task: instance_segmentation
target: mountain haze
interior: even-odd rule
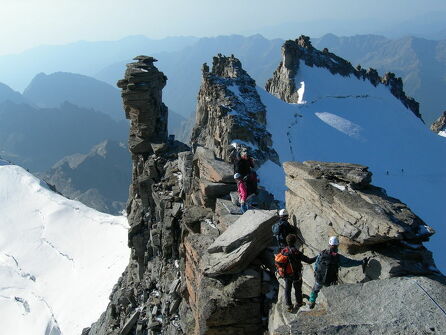
[[[58,72],[48,75],[41,73],[34,77],[23,93],[23,96],[37,106],[43,108],[56,108],[65,102],[69,102],[82,108],[90,108],[108,115],[117,120],[123,119],[123,113],[119,91],[114,87],[108,84],[87,76],[71,73]]]

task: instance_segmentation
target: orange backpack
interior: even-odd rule
[[[275,264],[278,273],[281,278],[284,278],[293,274],[293,269],[289,260],[289,249],[287,248],[283,248],[279,253],[275,255]]]

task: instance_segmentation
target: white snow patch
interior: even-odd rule
[[[297,91],[298,95],[298,104],[304,104],[307,102],[303,100],[303,98],[305,91],[305,82],[303,81],[300,82],[300,87]]]
[[[127,265],[130,251],[127,245],[127,223],[124,217],[113,216],[95,211],[76,201],[69,200],[45,188],[39,180],[18,166],[4,164],[0,169],[0,294],[0,313],[2,321],[1,327],[4,334],[44,334],[47,327],[57,329],[64,335],[80,334],[83,328],[96,321],[107,306],[110,292]]]
[[[342,191],[345,191],[346,187],[345,186],[330,182],[329,184],[338,189]]]
[[[324,122],[334,128],[345,134],[356,138],[360,138],[360,133],[362,129],[360,126],[344,118],[334,114],[325,112],[320,113],[316,113],[314,114]]]

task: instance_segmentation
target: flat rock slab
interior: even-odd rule
[[[425,277],[412,277],[410,278],[396,278],[372,281],[363,284],[343,285],[334,286],[322,289],[328,305],[316,305],[315,310],[308,310],[302,309],[289,324],[278,328],[271,333],[277,335],[288,334],[351,334],[355,335],[366,334],[446,334],[446,288],[444,284],[444,277],[438,277],[436,281]]]
[[[269,244],[272,237],[271,228],[278,218],[276,211],[260,210],[250,210],[245,213],[236,221],[221,235],[209,246],[208,251],[209,256],[205,272],[209,276],[227,274],[234,274],[244,270]]]

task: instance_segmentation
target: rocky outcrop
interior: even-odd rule
[[[360,259],[369,256],[373,257],[372,265],[379,267],[379,272],[372,267],[366,274],[368,279],[380,279],[405,275],[429,275],[437,272],[430,252],[421,244],[435,232],[427,225],[404,204],[396,199],[387,196],[384,190],[370,184],[371,174],[366,167],[354,164],[330,163],[309,161],[304,163],[292,162],[284,163],[287,187],[286,202],[293,221],[299,228],[306,246],[315,252],[326,248],[329,235],[339,235],[344,250]],[[354,282],[364,278],[359,268],[354,276],[355,269],[347,272],[341,279],[346,282]]]
[[[371,174],[365,166],[354,164],[307,161],[302,163],[296,162],[284,162],[287,188],[286,201],[291,220],[298,229],[305,254],[312,256],[327,248],[329,236],[340,236],[340,253],[354,259],[371,258],[364,272],[360,266],[340,269],[338,285],[322,289],[315,310],[301,309],[296,315],[284,311],[282,282],[280,287],[278,301],[271,311],[269,323],[270,334],[330,334],[336,332],[348,334],[381,334],[385,333],[406,334],[440,333],[446,329],[444,322],[433,321],[430,313],[443,315],[446,302],[443,298],[445,279],[436,268],[431,253],[422,245],[434,232],[402,202],[386,195],[385,190],[371,185]],[[309,266],[303,266],[304,292],[309,293],[314,283],[313,269]]]
[[[440,134],[438,135],[446,136],[446,111],[431,125],[430,129],[436,133]]]
[[[262,103],[256,89],[255,82],[243,69],[239,60],[233,56],[228,57],[220,55],[213,58],[213,63],[211,71],[206,63],[202,67],[202,83],[198,95],[195,126],[192,133],[191,143],[206,147],[214,152],[217,158],[228,160],[230,154],[228,150],[230,145],[234,141],[246,145],[250,150],[252,156],[261,161],[268,159],[277,161],[277,154],[270,148],[272,143],[271,136],[266,129],[266,112],[265,107]]]
[[[412,98],[407,96],[403,89],[403,83],[401,78],[390,72],[381,77],[374,68],[364,69],[359,65],[355,68],[351,63],[325,49],[322,51],[315,49],[312,45],[309,37],[302,35],[298,39],[286,41],[282,47],[282,60],[274,73],[272,78],[267,81],[266,90],[272,94],[285,101],[291,103],[297,103],[299,100],[298,88],[295,83],[295,78],[298,72],[301,62],[311,67],[318,67],[325,68],[333,74],[338,74],[342,76],[353,76],[363,80],[367,80],[375,86],[382,84],[388,87],[392,94],[403,103],[403,105],[414,113],[418,118],[422,119],[419,110],[419,103]]]

